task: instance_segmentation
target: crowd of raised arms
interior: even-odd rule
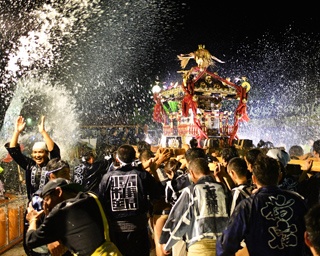
[[[162,256],[166,255],[179,256],[207,256],[216,255],[220,256],[249,255],[256,256],[291,255],[303,256],[320,255],[320,172],[313,167],[320,158],[320,140],[314,140],[311,152],[306,152],[298,145],[294,145],[287,151],[283,148],[264,148],[254,147],[243,150],[233,146],[226,145],[221,149],[201,148],[196,139],[192,139],[179,150],[153,146],[144,139],[142,135],[134,134],[129,139],[121,140],[111,146],[109,142],[98,142],[96,149],[83,150],[77,165],[70,164],[61,157],[59,147],[45,130],[45,116],[37,127],[44,140],[34,143],[30,157],[22,151],[19,142],[19,136],[26,126],[25,118],[18,116],[11,140],[4,145],[13,160],[24,170],[28,204],[24,219],[23,245],[27,256],[70,255],[86,256],[91,255]],[[304,164],[298,167],[289,163],[291,159],[301,160]]]

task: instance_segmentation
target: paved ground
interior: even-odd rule
[[[3,256],[26,256],[26,255],[23,248],[22,243],[21,241],[20,243],[19,243],[13,247],[1,254],[0,255]]]
[[[3,256],[26,256],[26,255],[23,248],[22,242],[21,242],[17,244],[8,250],[1,254],[0,252],[0,255]],[[150,256],[155,256],[155,250],[153,250],[150,252]]]
[[[26,255],[23,248],[22,242],[19,243],[5,252],[1,254],[0,255],[3,256],[26,256]],[[153,249],[150,254],[150,256],[155,256],[155,252]]]

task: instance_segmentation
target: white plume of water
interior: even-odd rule
[[[27,35],[21,35],[16,42],[12,42],[12,49],[8,55],[8,61],[5,69],[7,73],[0,86],[6,88],[11,81],[17,82],[17,77],[21,76],[32,69],[33,71],[37,70],[50,69],[60,61],[60,46],[69,46],[76,44],[76,40],[79,36],[87,31],[85,21],[93,15],[91,14],[100,15],[102,12],[99,5],[100,0],[70,0],[63,4],[53,1],[51,5],[45,4],[39,8],[30,12],[28,16],[30,21],[28,25],[29,29]]]
[[[79,142],[79,113],[76,109],[76,100],[65,84],[57,83],[57,79],[50,77],[50,71],[61,61],[61,47],[66,48],[77,44],[77,38],[87,31],[86,21],[94,15],[101,16],[100,0],[69,0],[62,4],[57,1],[53,1],[49,4],[44,4],[27,12],[22,10],[21,16],[27,21],[26,27],[27,33],[23,33],[14,40],[10,38],[2,38],[11,43],[11,49],[6,49],[8,58],[1,81],[0,87],[9,89],[7,97],[1,95],[9,103],[0,133],[0,142],[2,146],[10,140],[16,120],[19,115],[39,121],[42,115],[46,116],[45,127],[47,131],[60,148],[63,159],[68,160],[72,149]],[[37,125],[27,126],[25,130],[20,136],[19,143],[27,145],[31,144],[36,140],[43,140],[39,134]],[[14,33],[0,33],[4,36],[19,33],[19,28],[13,27]],[[0,157],[3,158],[7,153],[4,147],[0,147]],[[20,10],[19,6],[12,2],[11,8]],[[0,4],[11,4],[0,1]],[[1,15],[1,22],[3,17],[9,17]],[[19,23],[16,19],[11,21]],[[6,26],[0,28],[5,30]]]
[[[45,128],[52,138],[59,146],[61,150],[61,154],[63,158],[68,160],[69,154],[77,143],[79,139],[79,131],[78,112],[76,109],[76,103],[70,92],[67,91],[63,85],[57,84],[51,84],[49,80],[44,79],[38,80],[34,78],[27,79],[21,79],[17,85],[15,94],[6,113],[4,123],[0,133],[2,146],[3,145],[12,138],[11,137],[17,117],[23,112],[23,107],[26,103],[30,112],[24,114],[26,119],[28,117],[38,121],[43,114],[46,117],[45,122]],[[32,130],[27,128],[25,132],[22,133],[18,143],[27,144],[32,144],[34,141],[43,140],[42,136],[39,134],[37,125],[33,125]],[[1,158],[6,152],[3,147],[0,147]]]

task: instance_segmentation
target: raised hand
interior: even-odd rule
[[[39,131],[41,134],[44,130],[45,131],[44,123],[45,121],[45,116],[41,116],[41,121],[39,125],[38,126]]]
[[[15,127],[15,131],[19,132],[19,133],[23,131],[26,125],[25,119],[21,116],[19,116],[16,121]]]

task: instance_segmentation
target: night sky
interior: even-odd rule
[[[212,50],[213,54],[226,55],[235,54],[241,45],[247,45],[254,47],[256,42],[264,38],[269,38],[281,42],[285,36],[285,34],[288,30],[292,30],[297,34],[303,35],[305,33],[308,35],[315,33],[317,35],[320,31],[320,21],[319,16],[314,10],[312,6],[288,6],[287,8],[275,6],[252,6],[239,3],[234,4],[219,2],[213,2],[209,4],[204,1],[190,1],[188,8],[184,13],[183,28],[180,35],[176,37],[176,47],[180,47],[181,49],[192,48],[192,46],[201,43],[206,45],[208,49]]]
[[[100,1],[100,7],[80,8],[77,1],[0,1],[1,67],[1,109],[3,117],[12,100],[18,81],[30,90],[23,98],[26,103],[21,113],[37,117],[42,114],[51,115],[54,120],[52,126],[54,130],[61,130],[62,119],[65,115],[65,102],[69,103],[69,118],[77,121],[77,125],[84,126],[90,125],[131,124],[148,122],[152,125],[151,115],[154,104],[151,93],[152,84],[158,79],[164,83],[181,81],[181,75],[176,72],[181,68],[176,55],[196,51],[199,44],[203,44],[210,53],[226,63],[216,65],[217,71],[221,76],[235,78],[243,75],[248,77],[252,85],[248,110],[251,121],[241,131],[243,136],[254,135],[256,139],[276,139],[280,142],[289,135],[295,140],[286,143],[300,143],[300,138],[304,133],[304,138],[319,135],[314,132],[320,113],[318,106],[319,69],[320,21],[315,6],[305,5],[283,7],[267,5],[251,6],[238,3],[205,1],[139,0],[133,1],[111,0]],[[35,13],[42,13],[50,20],[52,16],[44,6],[45,2],[56,12],[60,13],[54,26],[46,32],[52,48],[35,50],[39,57],[13,75],[6,71],[10,54],[16,56],[20,38],[27,35],[28,31],[41,29],[41,24],[35,20]],[[68,29],[69,34],[64,34],[64,28],[56,27],[68,19],[75,21]],[[286,121],[284,117],[292,118],[282,125],[279,119]],[[76,132],[69,127],[64,127],[64,131]],[[279,138],[271,138],[273,133],[279,134]],[[297,129],[293,123],[302,129],[296,134]],[[68,134],[58,134],[62,137],[68,137]],[[51,99],[52,92],[58,95]],[[95,1],[87,1],[94,5]],[[67,3],[75,3],[70,7]],[[196,64],[190,60],[190,65]]]

